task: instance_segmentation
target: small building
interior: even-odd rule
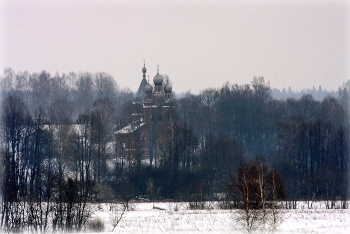
[[[174,106],[171,81],[166,76],[159,74],[159,65],[157,68],[157,73],[153,79],[153,85],[146,78],[146,74],[147,70],[144,63],[142,70],[142,79],[134,100],[133,103],[133,108],[132,121],[131,123],[115,132],[117,149],[117,156],[132,157],[136,160],[149,159],[150,164],[152,165],[158,141],[165,137],[166,137],[165,131],[173,116],[174,110]]]

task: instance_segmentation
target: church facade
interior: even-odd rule
[[[142,79],[135,97],[133,104],[132,123],[115,132],[116,138],[117,150],[117,154],[124,157],[135,158],[136,160],[149,159],[150,164],[155,163],[155,155],[157,144],[158,142],[166,137],[165,131],[171,120],[174,112],[174,106],[172,89],[172,85],[168,77],[159,74],[159,65],[157,68],[157,73],[153,79],[153,85],[146,78],[146,74],[147,70],[144,63],[142,70]]]

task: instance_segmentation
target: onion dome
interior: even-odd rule
[[[142,69],[142,72],[145,73],[146,73],[147,69],[146,70],[145,65]]]
[[[154,84],[157,85],[162,85],[163,81],[163,77],[159,74],[159,64],[157,67],[157,74],[153,79]]]
[[[145,92],[147,93],[151,93],[153,91],[153,87],[148,83],[147,83],[144,89]]]
[[[163,77],[161,75],[157,74],[153,79],[154,84],[157,85],[162,85],[163,79]]]
[[[172,91],[172,87],[170,83],[168,82],[170,81],[168,81],[164,88],[164,91],[167,93],[171,93]]]

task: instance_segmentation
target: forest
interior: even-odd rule
[[[81,230],[89,211],[88,204],[92,202],[109,202],[117,200],[180,201],[204,201],[236,198],[230,197],[230,183],[236,175],[242,174],[242,168],[257,158],[273,169],[283,183],[284,198],[291,201],[308,200],[347,200],[349,196],[349,132],[350,81],[345,82],[338,90],[338,97],[328,96],[318,101],[310,94],[304,94],[299,98],[276,99],[272,97],[272,89],[263,77],[254,77],[249,84],[223,84],[221,88],[208,88],[197,94],[186,93],[175,99],[175,111],[167,138],[157,141],[158,162],[151,165],[134,157],[122,158],[118,154],[118,147],[114,133],[131,122],[134,93],[128,88],[121,89],[113,77],[105,73],[73,73],[52,75],[45,71],[39,73],[19,72],[6,68],[1,78],[1,166],[0,170],[1,184],[1,214],[0,226],[5,226],[12,232],[21,227],[25,210],[30,210],[26,225],[32,225],[33,229],[45,229],[51,216],[53,230]]]

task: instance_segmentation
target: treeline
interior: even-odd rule
[[[339,89],[339,98],[327,97],[318,102],[309,94],[297,99],[276,100],[271,95],[271,89],[262,77],[255,77],[248,85],[226,84],[220,89],[206,89],[198,95],[187,94],[176,101],[176,110],[155,145],[154,163],[150,165],[139,158],[140,150],[131,151],[126,158],[119,151],[114,132],[131,122],[133,93],[128,90],[121,90],[110,75],[103,73],[72,73],[52,76],[44,71],[38,74],[25,72],[16,73],[11,69],[6,69],[2,78],[1,171],[2,204],[0,224],[5,231],[14,232],[27,225],[32,231],[61,230],[67,231],[81,230],[89,215],[88,203],[95,201],[127,200],[144,198],[152,200],[171,199],[181,201],[202,201],[212,199],[222,199],[227,191],[228,184],[240,166],[256,157],[263,158],[284,181],[287,199],[319,199],[332,200],[348,198],[349,138],[349,86],[345,85]]]
[[[339,98],[327,97],[321,101],[317,101],[310,95],[305,95],[298,99],[277,100],[272,98],[270,86],[265,82],[263,77],[255,77],[250,85],[234,85],[226,84],[220,89],[207,89],[199,95],[188,95],[177,102],[179,118],[182,126],[186,126],[196,137],[196,152],[201,160],[200,165],[203,174],[202,178],[209,184],[210,193],[223,191],[222,184],[241,162],[249,160],[257,156],[265,158],[266,162],[277,170],[285,184],[288,199],[320,199],[328,200],[347,199],[349,158],[349,86],[345,85],[339,89]]]
[[[294,90],[292,90],[290,86],[288,89],[283,88],[282,90],[274,88],[270,89],[272,90],[272,97],[276,99],[283,99],[294,98],[298,99],[302,97],[304,95],[312,95],[315,100],[320,101],[321,101],[328,96],[335,97],[336,99],[339,95],[341,91],[341,88],[336,91],[331,90],[331,91],[324,89],[320,86],[316,89],[314,86],[312,89],[304,89],[300,91]]]
[[[90,202],[97,200],[98,188],[99,183],[106,180],[106,162],[107,158],[115,157],[112,147],[114,129],[129,122],[131,115],[131,102],[134,94],[128,90],[120,90],[112,77],[104,73],[72,73],[52,76],[44,71],[39,74],[16,73],[11,69],[6,69],[1,81],[1,96],[2,100],[1,119],[1,202],[0,225],[3,232],[18,232],[25,228],[31,232],[62,231],[81,231],[91,213]]]

